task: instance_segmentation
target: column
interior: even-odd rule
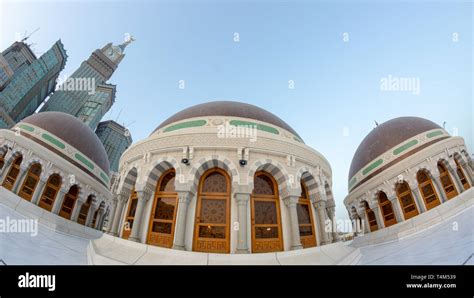
[[[46,183],[46,179],[44,177],[40,177],[40,178],[37,185],[32,197],[31,202],[32,203],[36,205],[38,205],[38,202],[41,195],[44,189]]]
[[[396,196],[393,196],[389,198],[389,199],[392,205],[392,208],[394,212],[397,222],[398,223],[399,223],[405,220],[404,219],[403,212],[398,199]]]
[[[416,183],[414,187],[411,187],[410,185],[411,191],[411,193],[418,208],[418,210],[420,214],[426,211],[426,207],[423,200],[419,189],[417,184]]]
[[[86,217],[85,226],[90,227],[92,223],[94,214],[98,207],[94,204],[90,204],[92,205],[90,206]]]
[[[458,192],[458,194],[462,194],[460,193],[464,192],[464,188],[457,174],[456,168],[456,164],[453,162],[449,161],[448,164],[449,164],[448,171]]]
[[[79,214],[83,204],[84,204],[84,201],[82,201],[78,198],[75,203],[75,205],[72,212],[71,216],[71,220],[75,222],[77,222]]]
[[[386,228],[385,227],[385,225],[382,213],[381,212],[380,206],[378,204],[374,204],[371,208],[375,215],[378,227],[378,229]]]
[[[28,168],[23,166],[20,166],[20,172],[18,175],[14,185],[12,189],[12,192],[16,194],[18,194],[18,191],[21,186],[23,181],[25,177],[28,172]]]
[[[121,216],[126,200],[121,196],[119,196],[116,211],[114,217],[114,221],[113,219],[111,234],[118,237],[119,233],[118,229],[120,224]]]
[[[62,188],[61,188],[58,193],[52,207],[52,211],[51,212],[55,214],[59,214],[62,203],[66,194],[66,191]]]
[[[321,239],[320,240],[320,244],[323,245],[330,243],[330,240],[325,228],[326,224],[326,214],[324,209],[326,208],[326,201],[321,199],[317,201],[313,201],[313,204],[317,212],[320,230]]]
[[[193,194],[188,191],[178,191],[178,201],[179,199],[177,214],[177,220],[175,230],[175,237],[173,247],[175,249],[181,250],[185,250],[185,238],[186,226],[187,212],[190,201]]]
[[[105,213],[103,208],[99,208],[98,214],[95,225],[93,228],[99,230],[100,228],[104,213]]]
[[[461,159],[459,163],[470,186],[471,185],[472,187],[473,183],[472,175],[472,171],[471,169],[467,163],[467,162],[462,159]]]
[[[297,212],[297,204],[299,200],[299,196],[293,195],[295,196],[289,195],[291,196],[288,196],[283,200],[288,209],[289,213],[289,217],[291,229],[292,240],[290,248],[291,250],[302,249],[303,247],[301,243],[299,229],[298,217]]]
[[[5,163],[2,169],[1,179],[0,181],[0,185],[2,184],[10,168],[13,161],[12,156],[13,155],[11,149],[7,154],[4,159],[5,161]]]
[[[447,201],[447,198],[442,185],[441,186],[440,178],[439,174],[436,176],[433,175],[432,180],[434,187],[439,199],[440,199],[441,203],[443,203]]]
[[[129,239],[129,240],[137,242],[140,242],[140,238],[142,226],[142,224],[144,216],[144,211],[146,203],[149,199],[151,196],[151,192],[148,190],[141,190],[137,191],[137,207],[135,213],[134,220],[131,233]]]
[[[112,201],[112,208],[108,215],[109,217],[107,223],[107,233],[113,235],[112,228],[115,216],[116,210],[117,210],[118,200],[115,198],[113,198]]]
[[[335,205],[333,200],[331,203],[331,206],[326,209],[332,224],[332,229],[333,229],[331,234],[332,238],[332,242],[336,242],[340,241],[340,238],[337,229],[337,225],[335,222],[336,218],[335,217]]]
[[[239,226],[237,244],[237,253],[250,253],[248,242],[248,203],[250,200],[251,193],[235,193],[235,197],[238,207],[238,218]]]

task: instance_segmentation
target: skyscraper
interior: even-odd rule
[[[73,115],[84,121],[91,129],[95,129],[99,121],[110,108],[115,100],[115,85],[108,84],[106,83],[115,71],[125,55],[124,51],[127,45],[133,41],[133,37],[120,45],[114,45],[110,43],[100,49],[95,50],[92,54],[58,89],[42,107],[41,111],[59,111]]]
[[[120,158],[124,151],[129,148],[132,143],[132,139],[129,131],[123,126],[112,120],[108,120],[100,123],[97,128],[96,133],[99,138],[102,142],[107,153],[109,158],[110,168],[111,172],[118,172]]]
[[[4,78],[5,80],[3,88],[0,92],[0,128],[7,128],[12,126],[24,118],[32,114],[54,90],[59,73],[64,67],[67,59],[67,55],[63,45],[59,39],[46,53],[44,53],[38,60],[24,43],[17,42],[12,46],[2,53],[3,59],[3,64],[8,64],[3,68],[5,74]],[[6,75],[9,71],[10,77]]]

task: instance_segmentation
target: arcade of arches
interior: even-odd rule
[[[175,170],[171,168],[163,172],[157,179],[153,194],[150,194],[150,214],[139,211],[140,193],[135,190],[135,186],[129,191],[130,195],[122,204],[117,204],[116,217],[109,232],[119,235],[123,238],[135,241],[140,241],[136,235],[145,235],[141,240],[148,244],[168,248],[179,248],[179,234],[183,234],[184,230],[178,220],[178,215],[183,205],[178,194],[175,189]],[[200,177],[197,185],[196,202],[193,221],[192,242],[191,250],[199,252],[226,253],[231,253],[231,215],[232,189],[231,177],[227,171],[218,167],[214,167],[206,170]],[[242,244],[242,250],[254,253],[284,251],[283,226],[281,213],[282,201],[279,192],[279,186],[275,178],[267,171],[257,171],[254,175],[253,191],[248,194],[250,244],[247,248]],[[301,196],[296,196],[295,213],[295,226],[298,232],[297,237],[290,235],[296,243],[291,247],[304,248],[317,246],[318,226],[314,217],[322,214],[310,199],[305,182],[301,179]],[[137,217],[143,216],[142,224],[143,228],[136,226]],[[328,236],[324,236],[326,243],[331,241]],[[124,215],[120,216],[121,207]]]
[[[362,215],[353,208],[352,215],[353,220],[356,215],[364,220],[367,227],[366,231],[372,232],[384,227],[388,227],[400,221],[407,220],[421,213],[431,209],[456,196],[471,187],[472,178],[464,173],[471,173],[466,167],[462,167],[460,161],[455,158],[455,169],[451,168],[445,159],[440,159],[437,163],[437,169],[438,173],[432,173],[425,169],[420,169],[416,174],[416,187],[411,187],[407,181],[402,181],[395,184],[395,197],[389,198],[384,191],[379,191],[376,196],[376,205],[371,205],[365,200],[361,201],[361,208],[364,210]],[[434,174],[439,176],[434,178]]]
[[[70,186],[67,192],[63,189],[63,178],[60,174],[52,173],[47,177],[42,166],[39,162],[33,162],[26,165],[21,154],[14,155],[8,160],[5,159],[5,153],[0,158],[0,180],[3,187],[13,192],[23,199],[32,203],[46,210],[54,213],[62,217],[90,227],[100,229],[105,219],[105,211],[102,204],[102,208],[95,208],[92,213],[90,211],[94,197],[91,193],[83,204],[79,201],[80,193],[80,187],[76,184]]]

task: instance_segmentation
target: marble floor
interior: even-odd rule
[[[448,264],[465,264],[474,265],[474,206],[433,227],[395,242],[385,243],[360,248],[361,256],[357,265],[382,265],[429,264],[443,265]],[[62,233],[40,224],[38,228],[38,235],[34,237],[26,233],[0,233],[0,264],[33,265],[49,264],[54,265],[68,265],[87,264],[87,247],[89,239]],[[0,219],[20,219],[25,218],[12,209],[0,203]]]

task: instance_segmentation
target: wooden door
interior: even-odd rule
[[[378,226],[376,218],[376,216],[373,210],[371,210],[367,202],[364,201],[365,205],[365,209],[368,223],[369,223],[369,227],[371,232],[378,230]]]
[[[252,252],[256,253],[263,252],[283,251],[283,244],[280,209],[278,190],[276,182],[272,176],[265,172],[256,172],[254,179],[254,188],[251,199],[251,219],[252,241]]]
[[[379,205],[382,212],[383,220],[384,218],[384,223],[385,227],[388,227],[392,225],[397,223],[396,217],[391,203],[384,192],[380,192],[378,196]]]
[[[219,168],[215,168],[207,171],[200,180],[196,212],[193,248],[194,251],[219,253],[230,253],[230,179],[226,172]]]
[[[456,168],[457,174],[465,190],[469,189],[470,187],[470,185],[466,177],[462,168],[457,160],[455,159]]]
[[[440,162],[439,162],[437,166],[440,174],[440,180],[444,191],[448,200],[458,195],[458,193],[455,187],[448,171],[444,165]]]
[[[316,236],[312,211],[310,202],[306,186],[302,181],[301,186],[302,191],[297,207],[297,212],[300,238],[303,248],[313,247],[317,245]]]
[[[61,178],[58,174],[54,174],[49,177],[49,178],[39,202],[38,206],[46,210],[51,211],[53,205],[60,188],[61,184]]]
[[[434,188],[433,183],[427,172],[420,170],[417,174],[417,176],[418,186],[421,194],[424,200],[427,210],[429,210],[439,205],[440,205],[440,201]]]
[[[92,198],[91,194],[83,205],[82,205],[79,213],[77,222],[80,224],[85,225],[91,204],[92,204]]]
[[[37,185],[40,178],[41,170],[41,165],[39,164],[33,164],[30,168],[24,180],[22,187],[21,187],[19,192],[19,196],[28,201],[31,201],[31,199],[35,191]]]
[[[403,211],[405,220],[409,219],[410,218],[419,214],[411,192],[411,190],[407,182],[404,182],[397,184],[396,188],[399,201]]]
[[[64,217],[62,218],[70,219],[75,205],[76,200],[78,196],[79,188],[75,185],[70,188],[63,201],[62,204],[59,214],[59,216]]]
[[[22,160],[23,159],[21,155],[15,159],[10,168],[8,173],[3,182],[3,187],[11,191],[12,190],[20,171],[20,167]]]
[[[175,181],[175,172],[173,168],[164,173],[157,184],[150,220],[149,229],[147,240],[148,244],[170,248],[173,246],[174,235],[176,219],[178,198],[174,185]]]

